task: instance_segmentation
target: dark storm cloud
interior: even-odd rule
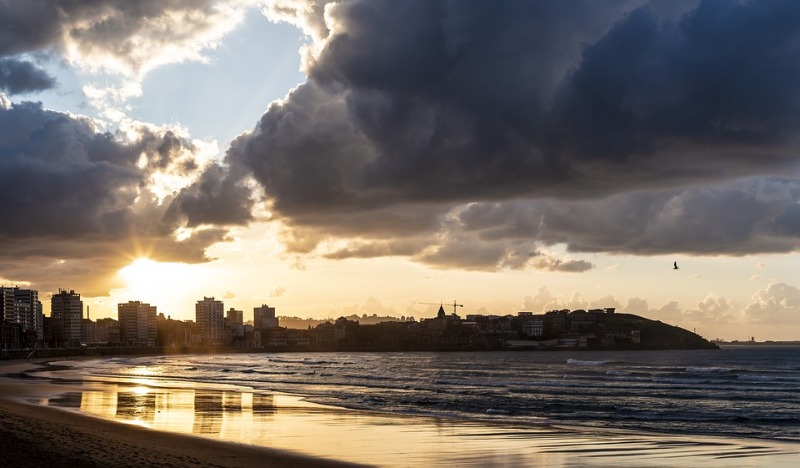
[[[15,94],[35,91],[39,91],[51,88],[56,85],[55,79],[29,62],[13,59],[0,59],[0,90],[3,90],[10,94]]]
[[[317,41],[304,56],[308,81],[271,106],[254,128],[230,144],[224,165],[212,165],[195,182],[159,204],[147,193],[150,173],[161,170],[192,175],[197,168],[190,141],[173,134],[143,130],[138,141],[121,143],[114,136],[96,132],[90,122],[23,104],[0,113],[0,164],[31,179],[31,185],[3,173],[2,199],[16,202],[15,225],[1,228],[0,234],[22,246],[23,235],[44,240],[56,221],[63,223],[63,235],[70,239],[99,238],[115,249],[125,233],[134,233],[162,247],[177,246],[171,255],[199,259],[203,245],[223,236],[222,226],[247,223],[262,191],[272,216],[288,224],[287,245],[292,252],[314,252],[323,240],[343,240],[336,249],[318,252],[330,258],[401,256],[438,266],[489,269],[526,267],[576,271],[592,268],[590,262],[555,258],[541,253],[545,245],[564,244],[572,251],[650,254],[674,252],[739,254],[796,250],[800,221],[796,183],[800,105],[800,4],[792,1],[541,1],[355,0],[332,3],[283,1],[267,9],[304,26]],[[133,71],[147,67],[150,51],[213,28],[217,2],[91,0],[56,3],[37,1],[0,3],[0,56],[13,61],[21,53],[49,49],[117,59]],[[215,227],[191,244],[176,244],[167,236],[177,227]],[[22,207],[43,216],[22,219]],[[144,167],[137,165],[141,153],[148,155]]]
[[[706,1],[676,24],[661,23],[646,9],[636,10],[611,29],[607,35],[584,51],[582,61],[558,95],[553,129],[556,149],[583,160],[621,160],[647,165],[651,155],[659,157],[647,166],[667,178],[675,170],[690,171],[695,168],[691,161],[675,156],[671,147],[677,144],[702,157],[716,162],[721,175],[749,174],[767,171],[795,162],[796,143],[789,140],[800,124],[797,110],[800,103],[800,93],[794,84],[800,73],[800,48],[796,45],[800,33],[795,26],[800,19],[800,6],[795,2],[754,2]],[[708,178],[711,174],[701,173],[686,176]]]
[[[226,161],[241,174],[250,173],[266,192],[276,215],[291,225],[333,237],[347,231],[360,240],[329,255],[336,257],[393,254],[419,244],[395,239],[375,219],[393,220],[393,213],[412,213],[414,207],[436,207],[418,231],[393,234],[406,240],[429,239],[410,256],[426,262],[473,267],[536,265],[536,244],[565,244],[574,251],[734,253],[785,251],[797,248],[797,191],[791,178],[777,183],[793,187],[776,199],[766,199],[757,191],[776,181],[768,176],[792,177],[797,171],[800,122],[800,4],[792,1],[608,2],[456,2],[426,1],[350,1],[327,5],[327,23],[318,22],[319,2],[299,15],[310,31],[331,24],[318,51],[307,59],[308,80],[283,101],[272,105],[253,131],[240,137],[229,150]]]
[[[741,255],[753,252],[781,252],[796,249],[800,216],[796,201],[800,198],[800,181],[793,179],[749,179],[723,185],[674,191],[658,191],[626,193],[592,201],[560,201],[552,200],[473,204],[459,214],[462,229],[472,232],[485,241],[514,240],[533,238],[548,244],[565,243],[572,251],[653,254],[677,252]]]
[[[52,1],[44,0],[31,0],[27,1],[6,1],[0,2],[0,56],[15,55],[21,53],[46,47],[56,41],[60,33],[58,5]]]
[[[95,133],[87,121],[44,110],[37,104],[26,103],[0,110],[0,120],[5,124],[0,132],[0,180],[0,197],[7,208],[8,221],[2,225],[2,235],[17,237],[58,234],[68,237],[90,233],[107,233],[126,228],[125,215],[136,194],[123,188],[135,188],[142,178],[134,166],[134,155],[128,153],[127,164],[115,164],[108,160],[122,159],[115,152],[125,152],[124,148],[112,144],[113,152],[93,151],[106,145],[110,135]]]
[[[165,219],[175,222],[181,221],[189,227],[195,227],[206,224],[226,225],[235,224],[244,224],[253,219],[251,212],[253,204],[250,198],[251,189],[233,177],[226,177],[224,169],[216,164],[212,164],[192,186],[181,190],[170,206]]]
[[[340,3],[328,10],[336,27],[318,57],[309,66],[310,80],[281,105],[270,108],[242,150],[231,157],[249,167],[288,216],[314,209],[362,209],[366,203],[384,205],[404,201],[456,201],[536,195],[567,197],[608,194],[659,183],[664,185],[770,172],[794,162],[794,147],[787,139],[797,127],[796,111],[800,96],[795,86],[800,70],[793,17],[800,21],[800,7],[793,2],[740,4],[732,2],[704,2],[677,22],[660,22],[647,7],[624,14],[623,5],[594,2],[353,2]]]
[[[206,229],[178,243],[173,237],[174,230],[184,224],[164,217],[169,200],[160,204],[148,187],[155,172],[185,174],[185,160],[193,160],[195,148],[191,142],[170,132],[141,128],[135,139],[123,139],[109,133],[98,131],[91,120],[46,110],[38,103],[24,103],[0,106],[0,198],[3,202],[3,221],[0,225],[0,262],[7,262],[0,273],[6,278],[47,280],[52,259],[62,259],[60,270],[73,276],[63,278],[87,287],[93,277],[109,276],[137,255],[149,255],[155,259],[193,262],[206,261],[204,250],[207,246],[224,238],[225,228]]]

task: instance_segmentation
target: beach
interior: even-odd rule
[[[314,403],[299,395],[254,390],[247,386],[147,377],[147,372],[174,359],[193,359],[196,365],[210,357],[164,358],[130,358],[139,377],[92,377],[57,366],[46,372],[25,372],[34,364],[22,362],[3,364],[0,372],[7,377],[0,378],[0,441],[13,466],[242,466],[345,466],[349,463],[371,466],[401,467],[406,466],[657,466],[718,467],[796,466],[800,459],[799,444],[752,439],[691,436],[603,428],[545,424],[511,424],[501,414],[491,422],[356,410]],[[107,365],[122,366],[116,359]],[[213,362],[227,359],[218,355]]]
[[[136,425],[122,424],[57,408],[28,403],[23,400],[42,398],[70,388],[41,382],[31,383],[29,379],[0,378],[0,446],[3,451],[3,466],[30,467],[191,467],[298,467],[342,467],[351,465],[255,446],[219,441],[171,432],[159,432]],[[7,361],[0,368],[2,374],[16,374],[34,367],[31,363]]]

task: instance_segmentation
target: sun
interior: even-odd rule
[[[128,265],[119,270],[120,275],[125,280],[129,287],[137,288],[140,286],[151,284],[157,284],[159,279],[164,276],[164,267],[160,263],[147,258],[138,258]]]
[[[119,270],[119,275],[123,280],[126,286],[122,289],[116,290],[114,296],[121,302],[132,300],[144,302],[157,306],[160,312],[165,309],[174,313],[185,309],[194,303],[195,297],[203,295],[200,289],[207,275],[203,270],[202,266],[181,263],[161,262],[142,257],[138,258],[128,265]]]

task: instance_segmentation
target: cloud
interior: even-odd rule
[[[745,307],[744,311],[747,317],[757,323],[782,324],[787,324],[796,325],[800,316],[800,289],[785,283],[774,283],[765,288],[755,293],[750,304]]]
[[[266,15],[302,26],[316,41],[303,51],[308,81],[271,106],[254,128],[233,142],[225,157],[229,173],[213,175],[225,187],[250,178],[262,188],[274,219],[304,232],[303,250],[336,258],[401,255],[439,267],[481,269],[541,267],[585,271],[592,265],[585,260],[554,263],[534,255],[544,247],[563,243],[572,252],[733,254],[795,251],[800,220],[797,167],[800,92],[794,84],[800,77],[795,48],[799,34],[790,19],[800,19],[800,6],[794,2],[533,2],[355,1],[337,3],[277,1],[265,6]],[[339,250],[316,250],[323,242],[345,242]]]
[[[553,310],[558,310],[567,309],[571,310],[588,309],[589,303],[580,293],[574,292],[570,297],[564,298],[552,295],[547,287],[540,287],[535,296],[526,296],[523,301],[522,310],[538,313],[542,313]],[[614,299],[607,296],[600,300],[616,303]]]
[[[125,120],[127,101],[141,94],[141,81],[148,72],[159,66],[188,61],[207,61],[206,52],[217,47],[224,36],[240,24],[247,9],[255,5],[255,0],[144,0],[133,2],[122,0],[82,0],[66,2],[55,2],[44,0],[31,0],[26,2],[0,3],[0,88],[11,94],[46,90],[57,86],[57,81],[39,66],[47,68],[67,66],[79,72],[85,80],[82,90],[88,101],[105,120],[119,122]]]
[[[356,315],[360,316],[367,315],[374,315],[382,317],[392,317],[401,315],[392,308],[385,306],[379,301],[373,297],[368,297],[364,304],[356,304],[344,307],[340,312],[332,311],[329,313],[331,317]]]
[[[671,253],[743,255],[752,253],[796,251],[800,234],[800,185],[797,180],[800,119],[800,62],[796,61],[800,4],[791,1],[751,2],[690,1],[454,2],[443,0],[355,0],[343,2],[276,0],[260,5],[268,17],[300,26],[314,41],[301,49],[307,81],[273,104],[255,125],[232,142],[222,163],[203,163],[203,146],[179,132],[133,123],[129,132],[104,133],[88,118],[46,111],[37,104],[0,101],[0,197],[15,204],[0,234],[13,248],[0,259],[32,258],[44,252],[107,271],[114,268],[97,260],[97,251],[125,250],[139,242],[173,260],[202,261],[205,246],[225,238],[227,227],[261,219],[254,211],[266,205],[271,219],[283,225],[288,252],[336,259],[399,256],[436,267],[490,270],[532,268],[554,271],[587,271],[595,266],[577,253],[606,252],[644,255]],[[156,65],[198,59],[238,22],[250,1],[78,1],[65,4],[36,0],[13,6],[0,3],[0,65],[11,71],[0,85],[22,93],[53,85],[34,63],[21,60],[34,54],[57,54],[78,67],[127,75],[135,81]],[[109,92],[97,87],[93,96],[100,101],[122,101],[139,90],[134,86]],[[553,245],[566,245],[569,257],[546,254]],[[176,240],[177,229],[189,238]]]
[[[0,59],[0,88],[10,94],[16,94],[43,90],[55,87],[57,81],[44,71],[29,62],[8,58]]]
[[[544,287],[540,287],[535,296],[525,296],[523,303],[522,310],[537,312],[538,313],[557,308],[556,303],[557,298],[551,294],[548,288]]]
[[[654,311],[652,316],[663,322],[680,326],[681,322],[685,316],[683,310],[677,301],[668,301],[666,304]]]
[[[708,326],[709,324],[718,325],[724,325],[738,322],[741,318],[741,312],[730,299],[713,293],[709,293],[693,308],[683,309],[677,301],[669,301],[661,307],[651,307],[646,299],[639,297],[630,298],[625,306],[618,311],[642,316],[687,328]]]
[[[139,75],[161,64],[202,59],[202,49],[214,47],[222,36],[228,32],[241,20],[244,8],[253,2],[234,0],[144,0],[133,3],[123,0],[52,2],[44,0],[31,0],[20,4],[3,3],[0,7],[0,56],[11,56],[28,52],[53,50],[74,64],[89,70],[103,70],[126,74]]]
[[[614,296],[608,295],[591,302],[589,306],[593,309],[597,309],[606,308],[612,307],[618,310],[621,308],[621,304]]]
[[[185,222],[165,216],[173,196],[171,192],[189,183],[206,169],[200,164],[205,158],[203,145],[180,134],[178,130],[133,123],[114,134],[100,130],[92,119],[43,109],[40,103],[23,103],[0,106],[0,197],[4,204],[4,221],[0,226],[0,269],[5,277],[25,279],[46,290],[66,286],[83,291],[86,295],[103,294],[115,283],[114,275],[119,268],[140,255],[163,261],[206,262],[205,247],[225,239],[227,230],[222,226],[198,229],[178,240],[175,234],[178,229],[187,227]]]
[[[688,310],[684,313],[688,320],[698,324],[724,324],[732,322],[737,318],[732,301],[724,297],[715,294],[709,293],[702,301],[697,304],[697,309],[692,310]]]
[[[165,219],[174,223],[179,222],[189,227],[196,227],[209,224],[216,225],[225,225],[244,224],[254,219],[251,213],[254,204],[251,199],[251,189],[243,182],[224,175],[224,170],[219,164],[211,164],[196,182],[189,186],[182,189],[171,203]]]
[[[563,260],[547,255],[537,255],[537,258],[532,263],[533,267],[540,270],[568,272],[583,272],[595,268],[593,264],[584,260]]]
[[[548,244],[565,243],[571,251],[653,254],[680,252],[699,254],[743,254],[759,252],[788,252],[796,248],[798,232],[793,226],[800,222],[800,212],[796,208],[800,193],[800,184],[797,179],[775,178],[751,178],[723,184],[669,191],[657,190],[631,192],[588,201],[554,200],[522,200],[473,204],[459,215],[464,224],[472,231],[494,240],[533,238]]]

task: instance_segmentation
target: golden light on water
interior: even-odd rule
[[[130,371],[131,374],[137,376],[151,376],[158,375],[161,373],[151,367],[145,366],[140,366],[135,368]],[[139,380],[146,380],[144,379],[136,379]]]

